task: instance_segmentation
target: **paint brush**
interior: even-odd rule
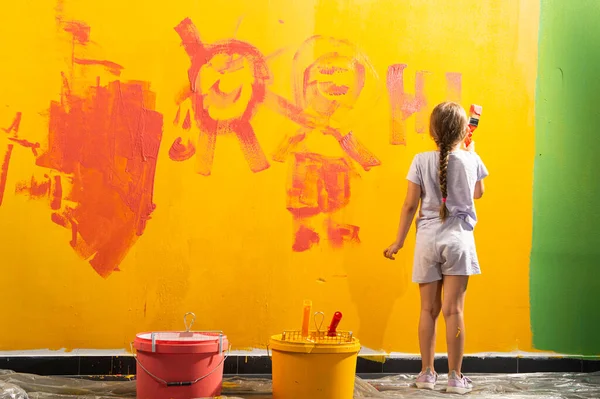
[[[334,315],[328,330],[328,336],[333,337],[337,336],[337,328],[342,318],[342,313],[338,311]]]
[[[482,111],[482,106],[477,105],[473,104],[470,108],[470,113],[469,120],[468,124],[469,132],[465,141],[465,146],[468,148],[472,141],[472,137],[473,133],[478,126],[480,119]]]
[[[303,311],[302,328],[301,330],[302,338],[307,338],[309,334],[309,326],[312,307],[312,301],[308,300],[304,300]]]

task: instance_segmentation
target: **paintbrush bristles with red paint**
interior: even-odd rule
[[[470,113],[469,120],[468,124],[469,132],[465,141],[465,146],[468,147],[472,142],[471,138],[473,133],[478,126],[482,111],[482,106],[477,105],[473,104],[470,108]]]

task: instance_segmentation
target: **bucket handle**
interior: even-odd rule
[[[175,387],[190,386],[195,384],[208,377],[214,373],[227,359],[230,355],[231,349],[231,345],[229,345],[226,355],[223,358],[211,371],[204,375],[192,381],[187,381],[169,382],[155,375],[145,368],[143,364],[139,360],[133,346],[133,342],[130,342],[130,348],[133,355],[135,361],[138,366],[152,378],[156,381],[163,384],[168,387]],[[220,348],[219,353],[222,353]]]
[[[320,333],[322,327],[325,319],[325,315],[324,312],[315,312],[313,316],[314,322],[316,329],[317,333]],[[317,317],[320,316],[321,316],[321,320],[319,324],[317,321]]]
[[[183,318],[185,328],[185,332],[190,332],[192,327],[194,324],[196,320],[196,316],[193,312],[189,312],[185,314]],[[187,317],[190,316],[192,317],[190,322],[188,325]]]

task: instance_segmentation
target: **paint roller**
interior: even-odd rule
[[[472,137],[473,133],[478,126],[480,119],[482,111],[482,106],[478,105],[472,104],[470,108],[470,112],[469,120],[468,124],[469,132],[465,141],[465,146],[468,147],[472,141]]]

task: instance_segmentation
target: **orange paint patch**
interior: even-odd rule
[[[90,87],[87,97],[66,95],[66,103],[52,102],[50,112],[49,146],[36,161],[37,165],[72,176],[72,189],[67,199],[71,204],[51,218],[56,224],[73,229],[73,239],[71,244],[79,255],[89,260],[97,273],[107,278],[118,266],[139,236],[143,234],[147,221],[155,207],[152,200],[156,163],[162,132],[162,115],[153,110],[154,96],[147,83],[137,82],[124,83],[115,81],[103,87]],[[36,197],[48,192],[50,182],[40,183],[32,181],[29,190],[31,196]],[[60,178],[55,180],[54,187],[60,187]]]

